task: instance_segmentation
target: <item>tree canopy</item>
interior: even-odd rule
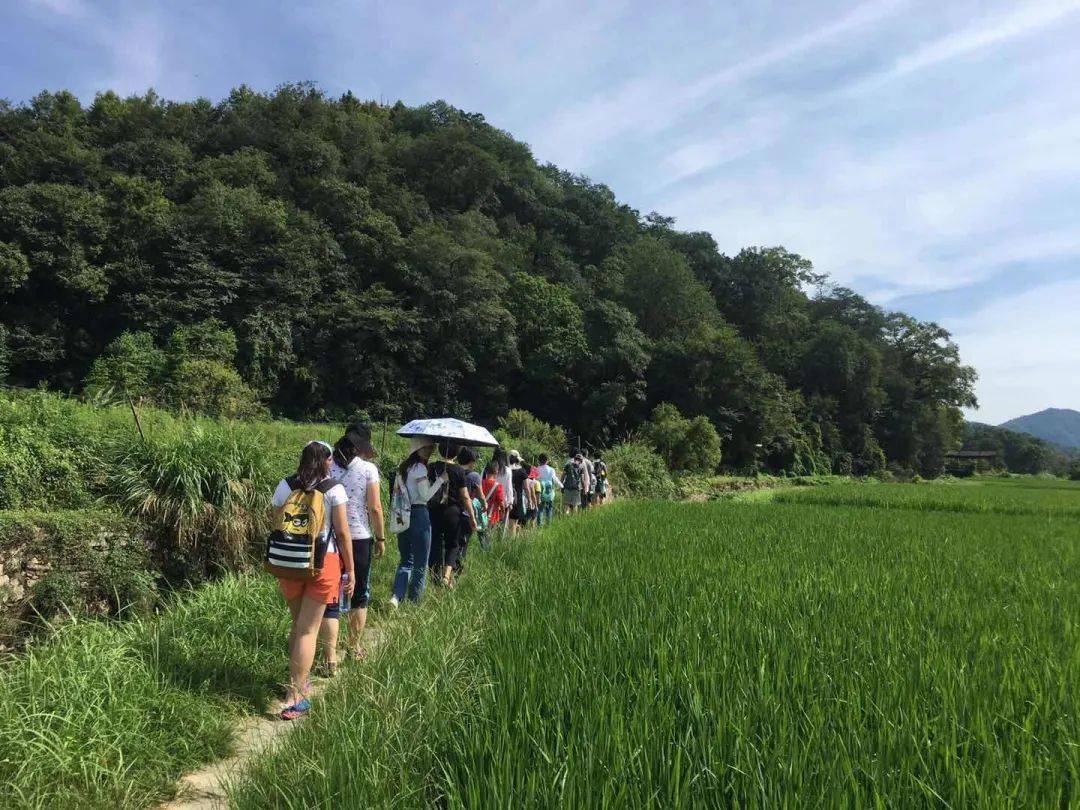
[[[218,104],[102,93],[87,107],[69,93],[43,93],[25,105],[0,104],[0,365],[11,383],[101,393],[114,388],[176,406],[234,415],[263,411],[313,419],[357,412],[467,416],[492,423],[518,408],[566,429],[574,441],[604,444],[631,434],[663,403],[716,426],[728,467],[872,473],[891,462],[932,476],[960,437],[960,407],[973,404],[973,375],[944,328],[876,307],[850,289],[831,286],[807,259],[773,245],[723,255],[710,234],[681,232],[662,214],[641,215],[600,184],[535,161],[528,147],[474,115],[438,102],[414,108],[327,96],[313,86],[298,83],[265,95],[240,86]]]

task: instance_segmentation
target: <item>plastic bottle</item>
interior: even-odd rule
[[[339,610],[340,614],[346,614],[350,608],[350,601],[346,588],[348,580],[348,574],[342,574],[339,592]]]

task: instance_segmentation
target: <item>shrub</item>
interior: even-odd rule
[[[622,497],[656,498],[667,499],[676,497],[676,488],[662,458],[648,445],[641,442],[632,441],[617,445],[606,451],[603,456],[609,470],[609,476],[615,495]]]
[[[142,331],[125,331],[107,346],[104,353],[95,360],[85,383],[85,390],[88,396],[108,399],[114,394],[126,394],[135,399],[151,396],[159,388],[166,365],[165,353],[157,348],[150,333]]]
[[[167,390],[167,399],[174,407],[213,417],[220,417],[232,419],[264,417],[266,411],[260,404],[256,393],[244,383],[234,368],[213,360],[203,359],[183,360],[172,373]]]
[[[47,621],[64,614],[78,615],[83,612],[86,605],[85,592],[74,572],[60,569],[55,569],[45,574],[31,589],[29,603],[32,613]]]
[[[1080,459],[1078,459],[1073,461],[1070,467],[1069,474],[1069,479],[1076,481],[1080,481]]]
[[[560,427],[545,423],[527,411],[520,409],[515,409],[499,419],[495,435],[504,447],[517,449],[528,462],[535,464],[540,453],[547,453],[553,460],[566,456],[568,443],[565,431]]]
[[[26,508],[38,506],[53,508],[82,507],[94,499],[89,486],[92,471],[96,463],[95,437],[82,437],[73,414],[73,403],[41,392],[33,392],[25,396],[0,399],[0,509]]]
[[[641,438],[650,444],[664,460],[669,470],[709,473],[715,472],[721,461],[721,440],[715,428],[706,416],[698,416],[691,419],[683,416],[675,406],[668,403],[662,403],[653,410],[650,420],[641,429]]]

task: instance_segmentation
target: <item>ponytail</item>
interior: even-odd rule
[[[333,456],[335,462],[341,469],[346,469],[350,463],[359,453],[356,445],[349,433],[345,433],[334,445]]]
[[[302,452],[296,475],[300,488],[306,491],[312,490],[326,476],[326,462],[331,456],[331,449],[329,445],[320,441],[313,441],[306,445]]]

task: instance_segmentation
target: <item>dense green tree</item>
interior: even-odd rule
[[[959,408],[972,403],[973,376],[944,329],[875,307],[850,289],[828,286],[807,259],[777,247],[754,247],[726,257],[708,233],[682,233],[661,213],[642,216],[602,184],[535,161],[528,147],[474,115],[440,101],[415,108],[327,96],[311,84],[294,84],[266,94],[239,86],[222,101],[169,102],[151,93],[125,98],[105,91],[86,108],[71,93],[42,93],[25,105],[0,104],[0,350],[12,384],[101,391],[118,386],[161,403],[226,416],[257,412],[261,403],[282,414],[307,417],[370,413],[471,415],[492,424],[516,407],[569,431],[577,443],[612,443],[632,433],[659,403],[668,402],[705,435],[713,425],[724,442],[724,464],[736,469],[874,472],[888,461],[932,475],[960,437]]]

